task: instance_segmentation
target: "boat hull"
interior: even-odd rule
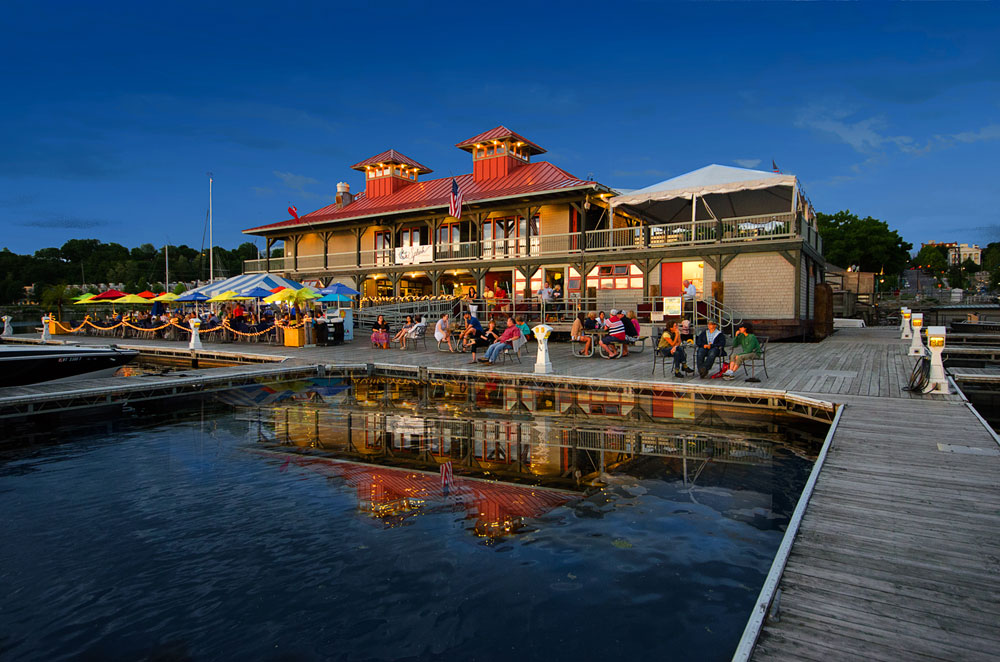
[[[128,350],[111,347],[85,347],[58,345],[19,346],[0,346],[0,387],[27,385],[98,372],[112,371],[135,360],[140,353],[136,350]]]

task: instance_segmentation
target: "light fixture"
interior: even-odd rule
[[[921,332],[923,324],[923,313],[911,313],[911,320],[912,331],[911,346],[909,352],[909,356],[924,356],[925,354]]]
[[[928,383],[923,390],[924,393],[949,393],[949,386],[943,364],[943,352],[945,345],[946,328],[942,326],[927,327],[928,345],[930,356],[930,369],[928,377]]]

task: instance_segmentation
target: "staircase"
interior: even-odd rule
[[[735,332],[743,321],[743,316],[737,312],[712,298],[706,298],[699,303],[705,303],[705,308],[704,312],[700,310],[696,313],[694,322],[696,326],[709,320],[714,320],[722,331],[730,337],[734,336]],[[701,308],[701,305],[695,308]]]
[[[370,329],[379,315],[382,315],[391,328],[398,329],[405,320],[406,316],[423,315],[425,321],[430,327],[446,312],[453,316],[461,309],[460,299],[400,302],[380,305],[368,306],[355,310],[354,314],[355,326]]]

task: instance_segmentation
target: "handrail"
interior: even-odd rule
[[[818,250],[822,251],[822,239],[814,226],[794,213],[779,213],[717,219],[705,219],[664,224],[593,230],[582,232],[545,234],[522,237],[494,238],[471,241],[436,243],[436,263],[558,255],[694,246],[752,241],[772,241],[799,237]],[[316,254],[270,258],[271,268],[279,270],[304,270],[391,266],[397,266],[393,248],[335,253]],[[266,259],[244,261],[244,271],[248,273],[263,271],[266,267]]]

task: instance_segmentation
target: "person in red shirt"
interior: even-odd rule
[[[506,328],[497,341],[486,350],[484,358],[479,361],[485,363],[494,364],[501,351],[506,348],[512,348],[514,340],[521,337],[521,332],[512,317],[507,317]]]

